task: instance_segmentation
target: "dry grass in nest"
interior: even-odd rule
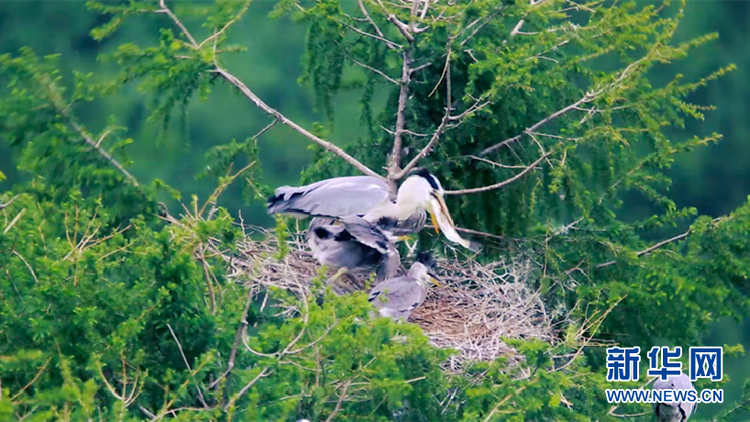
[[[528,287],[527,278],[531,271],[531,265],[527,262],[505,264],[500,262],[484,266],[475,261],[439,258],[436,266],[442,286],[430,290],[424,303],[411,314],[410,321],[420,325],[434,346],[454,349],[458,351],[447,363],[447,370],[459,371],[465,361],[492,361],[502,356],[514,360],[520,358],[513,348],[507,345],[501,338],[522,339],[538,339],[549,342],[553,339],[552,323],[538,294]],[[277,242],[272,234],[262,228],[251,228],[254,233],[261,235],[261,240],[252,240],[249,236],[240,245],[240,255],[230,260],[231,276],[245,279],[249,288],[257,295],[271,286],[306,295],[310,294],[310,280],[318,275],[319,265],[313,258],[303,236],[294,235],[287,242],[290,251],[283,261],[276,260]]]

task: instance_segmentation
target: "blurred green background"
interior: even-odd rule
[[[745,135],[750,129],[750,108],[746,99],[750,96],[750,45],[746,42],[750,33],[750,1],[696,1],[690,1],[678,32],[679,41],[716,30],[720,36],[718,41],[695,51],[677,67],[689,79],[695,79],[729,63],[735,63],[739,69],[695,94],[694,103],[715,105],[718,109],[707,113],[705,122],[690,123],[689,131],[701,136],[717,132],[725,136],[721,142],[682,157],[671,171],[673,178],[672,195],[678,206],[694,206],[703,214],[718,216],[727,213],[744,202],[750,192],[750,146]],[[215,185],[211,180],[196,180],[194,176],[205,165],[204,154],[212,146],[253,136],[270,122],[269,118],[244,98],[220,83],[206,102],[193,101],[184,113],[176,111],[168,127],[148,120],[149,105],[133,83],[116,96],[87,105],[78,116],[95,133],[102,129],[111,115],[128,130],[135,143],[129,148],[133,174],[143,181],[159,178],[181,191],[184,199],[194,193],[205,199]],[[69,77],[73,69],[95,73],[102,79],[113,76],[117,70],[113,65],[97,61],[97,57],[125,40],[142,45],[157,42],[159,25],[158,16],[128,21],[115,36],[100,43],[88,37],[90,29],[103,23],[105,19],[87,10],[83,1],[50,1],[0,1],[0,53],[16,53],[21,46],[32,46],[39,54],[60,54],[64,74]],[[226,66],[270,105],[305,127],[312,128],[314,122],[323,120],[322,114],[315,110],[311,90],[298,83],[305,40],[305,26],[285,19],[271,19],[266,17],[276,1],[256,0],[244,20],[234,27],[231,39],[248,47],[248,51],[232,55]],[[272,186],[297,183],[300,172],[310,160],[309,143],[298,134],[280,125],[259,139],[264,182]],[[364,134],[357,92],[348,92],[337,97],[335,126],[328,139],[342,145]],[[222,198],[222,204],[233,211],[240,210],[246,223],[265,225],[270,223],[261,200],[248,204],[242,202],[239,187],[235,186]],[[715,325],[707,342],[715,344],[743,343],[750,350],[750,322],[724,321]],[[725,362],[726,373],[736,381],[726,388],[726,402],[738,397],[732,391],[741,387],[739,380],[750,375],[750,358],[740,357]],[[12,163],[12,151],[5,145],[0,145],[0,171],[9,176],[0,186],[5,189],[27,176],[15,169]],[[641,204],[636,202],[625,207],[625,212],[642,213]],[[202,28],[190,27],[199,36],[203,36]],[[386,93],[382,92],[376,104],[383,104]],[[666,77],[656,68],[654,78]]]

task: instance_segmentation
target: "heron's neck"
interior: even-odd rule
[[[401,221],[405,220],[411,216],[416,211],[417,207],[412,202],[403,200],[401,201],[397,200],[396,204],[389,201],[385,202],[368,213],[365,217],[365,219],[372,222],[381,217],[388,217],[395,218]]]

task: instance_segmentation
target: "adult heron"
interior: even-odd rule
[[[417,260],[411,267],[406,276],[389,279],[375,286],[371,291],[368,300],[379,309],[379,315],[397,320],[406,321],[414,309],[423,303],[425,299],[429,280],[439,286],[434,269],[435,262],[428,252],[423,252],[418,255]]]
[[[396,224],[396,220],[383,217],[375,223],[371,223],[361,217],[353,216],[342,217],[342,225],[333,224],[333,219],[316,219],[309,227],[306,236],[313,255],[321,265],[325,265],[340,270],[330,280],[336,280],[346,273],[356,276],[369,276],[372,272],[376,272],[376,281],[380,282],[394,275],[400,265],[400,256],[395,246],[395,239],[391,233]]]
[[[436,232],[442,230],[446,238],[467,248],[477,251],[478,245],[464,239],[457,233],[444,198],[444,191],[438,178],[425,169],[421,168],[412,171],[399,188],[394,201],[385,181],[376,177],[364,176],[339,177],[325,180],[299,187],[284,186],[277,188],[274,194],[268,198],[267,206],[269,214],[282,213],[302,217],[306,216],[334,218],[339,219],[346,216],[359,216],[370,222],[374,222],[383,217],[395,218],[399,223],[393,234],[402,234],[419,231],[424,227],[426,220],[425,210],[430,213]]]
[[[658,422],[683,422],[687,421],[691,414],[694,413],[697,407],[697,403],[681,402],[667,402],[663,403],[658,403],[654,404],[654,411]],[[653,390],[695,390],[694,386],[686,374],[682,373],[679,376],[670,376],[667,380],[657,379],[654,383]]]

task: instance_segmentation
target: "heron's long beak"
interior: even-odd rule
[[[429,278],[432,283],[436,285],[434,286],[441,287],[441,285],[438,280],[434,277],[430,276]]]
[[[435,212],[432,208],[434,207],[430,207],[429,211],[433,227],[436,233],[437,234],[441,233],[440,232],[438,221],[435,214]]]
[[[455,224],[450,214],[446,203],[445,202],[442,194],[438,194],[434,196],[436,198],[440,208],[440,212],[447,217],[447,219],[451,226],[455,227]]]

